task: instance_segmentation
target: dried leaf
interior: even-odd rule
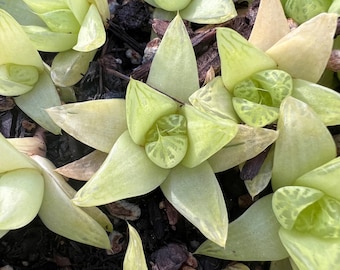
[[[107,157],[107,153],[102,152],[98,150],[96,150],[80,159],[65,165],[56,169],[55,171],[60,174],[66,177],[78,180],[81,180],[85,181],[89,180],[100,167],[106,158]]]
[[[135,204],[129,202],[125,200],[118,200],[120,201],[113,202],[105,205],[106,209],[108,210],[111,215],[124,220],[129,220],[131,221],[139,219],[139,218],[141,214],[141,210],[139,206]]]

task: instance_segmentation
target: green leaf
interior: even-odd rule
[[[204,86],[193,93],[189,98],[190,103],[196,108],[201,111],[204,112],[216,115],[222,118],[232,120],[236,122],[240,121],[233,107],[232,102],[232,97],[231,95],[224,86],[221,76],[218,76]]]
[[[303,0],[287,0],[284,6],[285,11],[287,15],[299,24],[300,24],[310,19],[311,19],[321,13],[326,12],[327,12],[330,6],[333,1],[331,0],[315,0],[311,3]]]
[[[76,192],[66,181],[63,177],[56,172],[56,168],[52,162],[47,159],[37,155],[32,156],[32,158],[39,166],[43,171],[45,177],[49,177],[50,180],[54,182],[63,193],[70,199],[72,199],[76,193]],[[107,231],[112,231],[113,227],[111,222],[107,216],[100,210],[96,207],[87,207],[81,209],[94,219]]]
[[[328,10],[328,13],[334,13],[339,14],[340,12],[340,1],[336,0],[330,0],[331,2],[331,4]]]
[[[4,96],[15,96],[23,94],[29,92],[32,88],[32,86],[13,81],[12,81],[8,78],[7,73],[6,66],[2,65],[4,66],[0,66],[0,94]]]
[[[108,23],[107,22],[110,18],[110,12],[109,8],[108,1],[104,0],[88,0],[88,2],[95,5],[101,17],[104,24]],[[73,0],[68,0],[71,1]]]
[[[227,170],[236,166],[243,162],[252,158],[256,156],[264,150],[276,140],[278,136],[278,132],[273,130],[261,128],[257,128],[251,127],[244,125],[239,125],[238,133],[236,135],[230,142],[219,151],[211,157],[208,160],[213,169],[215,173]]]
[[[40,74],[39,81],[35,85],[32,90],[27,93],[14,98],[16,105],[22,110],[37,123],[44,128],[49,131],[55,134],[60,134],[61,132],[60,128],[55,124],[45,110],[45,109],[56,106],[59,106],[61,103],[59,96],[53,83],[50,77],[49,72],[47,68]]]
[[[293,81],[291,76],[287,73],[281,70],[277,70],[267,70],[256,73],[252,75],[252,79],[257,81],[262,88],[268,91],[271,98],[271,104],[267,104],[275,107],[279,107],[283,99],[287,96],[291,95],[293,88]]]
[[[175,101],[163,94],[153,89],[144,83],[131,78],[127,88],[126,99],[126,110],[127,124],[131,137],[136,144],[143,145],[145,144],[145,137],[147,133],[159,118],[167,115],[176,113],[178,106]]]
[[[79,26],[81,25],[83,21],[90,6],[90,5],[88,1],[80,0],[65,0],[69,9],[70,9],[77,20],[79,24]]]
[[[293,270],[293,269],[290,262],[289,258],[285,259],[276,261],[272,261],[270,265],[270,270]],[[298,270],[297,268],[296,270]]]
[[[98,10],[94,4],[92,4],[89,9],[82,23],[79,31],[77,44],[72,48],[77,51],[87,52],[92,51],[102,46],[105,42],[106,38],[106,34],[102,19],[98,11]]]
[[[275,60],[278,65],[278,68],[288,72],[292,77],[306,80],[314,83],[318,81],[326,67],[333,45],[333,39],[337,23],[337,15],[329,13],[322,13],[301,25],[297,28],[289,33],[265,52]],[[300,53],[296,53],[297,49]]]
[[[249,101],[257,103],[261,102],[262,104],[262,96],[260,91],[264,91],[264,89],[259,88],[259,83],[254,80],[250,79],[246,79],[246,80],[241,81],[236,84],[233,90],[233,93],[234,97],[237,97],[245,99]]]
[[[5,11],[0,9],[0,33],[1,31],[0,40],[1,47],[0,54],[0,66],[6,64],[12,64],[26,66],[31,66],[35,67],[40,71],[44,70],[43,63],[39,54],[29,39],[26,34],[16,20],[12,17]]]
[[[225,248],[219,246],[209,240],[204,242],[195,253],[227,260],[244,261],[265,261],[280,260],[288,257],[287,251],[285,249],[282,245],[278,233],[280,226],[273,212],[271,205],[272,195],[268,195],[255,202],[246,212],[237,219],[229,224],[228,237]]]
[[[282,227],[286,229],[292,229],[298,217],[302,211],[324,196],[324,193],[318,190],[312,188],[297,186],[286,186],[279,189],[275,191],[273,196],[272,203],[274,213]]]
[[[315,270],[324,269],[335,269],[338,267],[340,252],[340,244],[339,239],[326,239],[318,237],[313,236],[305,233],[294,230],[286,230],[282,228],[278,231],[283,244],[287,250],[290,256],[294,262],[297,265],[297,269]]]
[[[335,158],[336,154],[336,150],[334,141],[328,130],[312,109],[304,103],[292,97],[287,97],[282,103],[280,109],[280,116],[278,122],[277,128],[280,134],[275,144],[275,149],[272,176],[272,187],[275,190],[283,186],[292,185],[296,179],[305,173]]]
[[[238,115],[242,121],[250,126],[257,127],[263,127],[276,121],[279,115],[278,109],[274,107],[264,105],[252,102],[242,98],[235,97],[232,99],[234,108]]]
[[[52,10],[48,12],[42,13],[38,13],[39,16],[45,23],[52,32],[71,33],[78,33],[80,28],[80,25],[74,15],[72,11],[68,9],[59,9],[57,10]]]
[[[54,172],[52,163],[46,159],[39,156],[33,156],[33,158],[41,167],[45,182],[44,196],[41,207],[39,211],[39,217],[49,230],[75,241],[86,244],[105,249],[112,248],[107,234],[101,225],[92,217],[79,207],[73,204],[69,197],[70,188],[64,188],[68,184]],[[108,219],[103,223],[108,224]]]
[[[125,256],[124,258],[123,267],[124,270],[137,269],[142,270],[146,270],[148,269],[144,253],[141,239],[138,233],[135,228],[133,228],[128,222],[129,237],[129,241]]]
[[[299,177],[293,184],[296,185],[308,187],[312,188],[317,189],[334,198],[340,201],[340,182],[339,178],[340,170],[340,157],[338,157],[308,172]]]
[[[67,8],[67,5],[65,1],[63,0],[52,0],[54,1],[46,0],[23,0],[34,12],[39,13],[47,12],[53,10],[59,9],[63,9]]]
[[[79,190],[73,200],[76,205],[84,207],[107,204],[118,200],[137,196],[145,194],[151,191],[160,185],[169,174],[169,170],[161,168],[154,164],[147,156],[143,147],[136,145],[132,140],[127,130],[118,139],[103,164],[93,177]]]
[[[0,176],[0,230],[8,230],[20,228],[26,225],[34,219],[38,212],[43,199],[44,189],[44,183],[43,178],[37,169],[21,169],[10,171]]]
[[[194,167],[206,160],[227,144],[236,136],[238,129],[238,124],[231,120],[221,118],[206,114],[194,108],[193,106],[187,104],[182,106],[180,110],[186,118],[187,122],[187,130],[189,142],[189,146],[186,154],[182,162],[183,165],[190,168]]]
[[[237,13],[233,1],[231,0],[223,1],[225,0],[212,0],[208,1],[202,0],[192,0],[188,6],[180,11],[180,14],[182,18],[191,22],[202,24],[216,24],[220,23],[225,22],[237,16]]]
[[[182,9],[186,7],[192,0],[175,0],[171,1],[163,0],[154,0],[154,3],[159,7],[165,10],[170,11],[177,11]]]
[[[273,0],[269,1],[261,1],[259,7],[256,17],[256,19],[249,38],[249,42],[260,49],[264,51],[268,49],[276,43],[280,39],[290,32],[286,17],[284,13],[280,0]]]
[[[177,114],[170,114],[172,115],[165,116],[161,118],[157,121],[152,129],[147,133],[146,138],[145,150],[148,157],[157,165],[161,167],[166,169],[174,167],[181,162],[187,152],[188,142],[186,123],[184,116]]]
[[[247,78],[254,73],[263,70],[276,68],[276,64],[273,59],[272,59],[262,51],[255,47],[239,34],[235,31],[229,28],[217,28],[217,39],[218,49],[221,60],[221,70],[223,82],[227,89],[232,92],[235,84]]]
[[[338,214],[340,210],[340,202],[337,200],[328,196],[323,196],[320,200],[303,210],[296,220],[294,228],[295,229],[301,232],[308,233],[321,238],[335,239],[339,239],[340,233],[340,225],[338,221]]]
[[[318,115],[326,126],[336,125],[340,125],[340,94],[337,92],[321,85],[298,79],[294,79],[294,88],[292,96],[308,104]]]
[[[203,235],[223,248],[227,239],[228,227],[228,218],[227,211],[223,195],[218,182],[210,166],[207,162],[204,162],[197,167],[189,169],[180,165],[172,169],[168,177],[161,185],[162,192],[170,203],[187,219],[200,230]]]
[[[111,99],[107,100],[100,100],[81,102],[54,107],[47,109],[47,112],[56,124],[76,139],[100,151],[108,153],[117,139],[127,128],[125,114],[126,116],[125,100],[121,99]]]
[[[0,134],[0,152],[5,154],[0,155],[0,174],[9,171],[25,168],[35,169],[36,168],[34,164],[29,157],[21,153],[15,149],[13,145],[12,145],[4,138],[2,134]]]
[[[0,2],[0,8],[4,10],[10,14],[20,25],[30,25],[45,26],[45,23],[29,8],[23,0],[14,0],[16,1],[9,0],[5,0]]]
[[[49,52],[59,52],[69,50],[77,43],[78,33],[59,33],[50,31],[47,27],[36,26],[34,25],[30,25],[28,26],[22,26],[23,29],[36,49],[40,51]]]
[[[75,84],[81,80],[88,69],[90,63],[93,59],[97,51],[98,50],[94,50],[89,52],[82,52],[71,50],[67,51],[61,52],[54,57],[51,68],[51,77],[53,81],[56,85],[64,87],[71,86]]]
[[[8,230],[0,230],[0,239],[10,231]]]
[[[181,18],[178,14],[169,25],[153,60],[147,80],[147,84],[162,92],[183,102],[187,101],[190,95],[199,88],[198,72],[197,67],[195,54],[188,33]]]

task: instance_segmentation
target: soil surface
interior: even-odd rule
[[[47,229],[38,217],[25,227],[20,229],[11,231],[0,239],[0,269],[73,269],[110,270],[121,269],[128,239],[126,222],[116,216],[133,216],[136,211],[141,211],[140,218],[130,222],[138,231],[142,239],[146,256],[150,269],[166,270],[187,269],[202,269],[206,270],[223,269],[234,263],[203,256],[191,255],[205,239],[200,232],[179,214],[166,200],[158,188],[149,194],[123,202],[123,206],[114,204],[100,208],[110,217],[116,232],[112,237],[114,253],[75,242],[55,234]],[[124,98],[129,76],[142,80],[146,79],[152,58],[144,56],[145,47],[149,53],[157,47],[157,41],[148,44],[152,29],[161,38],[169,22],[151,20],[151,7],[141,1],[136,0],[124,1],[116,1],[110,2],[111,11],[114,16],[110,21],[107,31],[107,42],[99,52],[81,81],[75,86],[77,101],[112,98]],[[207,71],[211,65],[218,74],[219,66],[214,26],[188,24],[188,28],[197,56],[201,82],[203,82]],[[6,137],[21,137],[34,135],[37,125],[15,106],[11,98],[0,97],[0,131]],[[230,220],[236,219],[252,202],[237,169],[232,169],[217,175],[224,193],[228,208]],[[46,132],[47,157],[58,167],[80,158],[94,150],[77,141],[65,133],[57,136]],[[248,10],[247,2],[236,3],[237,7],[243,10],[238,17],[223,25],[233,28],[247,38],[254,22],[259,1],[255,1]],[[269,262],[244,262],[251,269],[269,269]],[[41,55],[48,64],[54,55],[45,53]],[[70,183],[77,189],[82,183],[71,179]],[[262,193],[270,193],[269,189]]]

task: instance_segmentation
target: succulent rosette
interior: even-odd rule
[[[48,109],[49,114],[55,122],[71,135],[99,150],[107,153],[106,159],[85,185],[78,191],[73,200],[76,205],[85,207],[105,204],[122,199],[142,195],[160,187],[167,200],[208,238],[220,246],[224,246],[228,230],[228,215],[223,195],[215,174],[219,166],[215,167],[213,157],[221,151],[234,156],[222,165],[232,167],[260,153],[277,138],[277,132],[273,130],[249,127],[241,125],[229,117],[221,117],[200,110],[189,103],[188,98],[199,88],[197,66],[195,56],[191,42],[184,24],[178,14],[170,24],[154,57],[146,83],[131,78],[127,90],[126,99],[101,100],[60,106]],[[133,261],[131,257],[140,253],[140,246],[129,252],[126,259]],[[85,124],[95,123],[100,128],[89,130]],[[98,125],[98,121],[103,121],[103,125]],[[168,65],[170,60],[173,65]],[[97,113],[93,114],[94,109]]]
[[[0,29],[1,33],[0,40],[1,47],[0,56],[0,95],[7,96],[13,96],[16,103],[22,110],[44,128],[56,134],[60,133],[60,129],[50,118],[44,110],[49,107],[60,105],[61,103],[55,87],[51,79],[48,66],[44,64],[38,52],[29,39],[18,22],[9,14],[0,8]]]
[[[31,42],[37,50],[47,52],[58,52],[51,66],[51,76],[54,83],[59,86],[64,87],[72,86],[78,82],[86,72],[90,63],[95,55],[98,48],[102,46],[106,39],[106,29],[105,27],[110,16],[109,12],[108,1],[102,0],[86,1],[88,0],[72,1],[65,0],[61,1],[43,1],[29,0],[9,1],[7,0],[0,3],[0,7],[8,12],[21,24],[22,28],[28,36]]]
[[[21,5],[29,7],[24,9],[10,3],[5,2],[0,5],[21,22],[24,30],[28,35],[30,39],[39,51],[54,52],[59,52],[73,49],[79,51],[86,52],[94,50],[101,46],[105,41],[106,37],[104,24],[109,17],[109,11],[107,1],[101,0],[89,1],[85,0],[77,1],[70,1],[66,0],[60,1],[48,1],[25,0],[19,1]],[[22,16],[28,17],[22,20]]]

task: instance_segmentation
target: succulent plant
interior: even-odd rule
[[[228,230],[228,215],[222,193],[213,169],[219,170],[221,166],[230,168],[260,153],[278,137],[276,131],[260,128],[252,128],[237,124],[234,120],[203,112],[191,105],[188,101],[189,96],[199,88],[196,61],[191,42],[182,20],[178,14],[170,24],[155,55],[146,84],[131,78],[127,90],[126,100],[117,100],[91,101],[75,104],[69,104],[48,109],[48,113],[56,123],[73,136],[97,149],[108,153],[107,157],[96,173],[91,178],[76,194],[72,202],[79,206],[103,205],[113,201],[145,194],[159,187],[169,202],[207,237],[219,245],[224,246]],[[93,130],[102,140],[92,134],[81,132],[85,129],[83,117],[87,117],[86,124],[94,123],[98,126],[98,121],[104,121],[98,127],[104,128]],[[223,158],[237,152],[237,154],[222,165],[215,163],[214,155],[220,154]],[[90,113],[96,107],[97,115]],[[166,64],[170,58],[172,65]],[[132,252],[136,257],[139,251]],[[180,46],[181,50],[176,49]],[[176,80],[177,84],[172,83]]]

